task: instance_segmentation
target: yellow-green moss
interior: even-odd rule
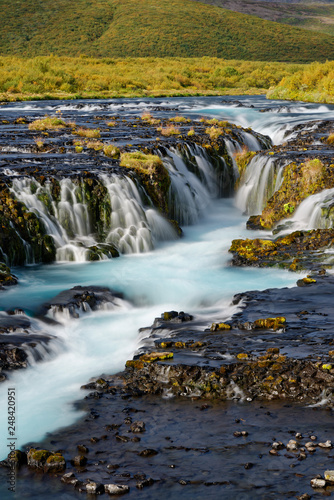
[[[254,321],[253,325],[255,329],[271,329],[276,330],[282,328],[284,328],[286,322],[286,318],[282,317],[274,317],[276,318],[271,318],[259,319],[255,321]]]
[[[171,352],[160,352],[162,353],[157,352],[153,352],[151,353],[142,355],[139,359],[143,362],[150,363],[156,361],[164,360],[173,358],[173,353]]]
[[[147,174],[153,174],[157,167],[164,167],[161,159],[158,155],[145,154],[139,151],[136,152],[124,153],[121,154],[120,166],[135,170]]]

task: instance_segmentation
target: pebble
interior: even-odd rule
[[[74,466],[81,466],[79,467],[86,465],[87,461],[87,458],[81,455],[77,456],[76,455],[72,461],[72,462]]]
[[[129,486],[125,485],[111,484],[105,484],[104,487],[104,491],[110,495],[119,495],[123,494],[128,493],[130,489]]]
[[[302,437],[303,437],[301,433],[297,432],[295,435],[296,438],[298,439],[302,439]]]
[[[274,456],[279,456],[279,454],[277,450],[273,449],[272,448],[269,452],[269,454],[273,455]]]
[[[325,441],[327,442],[322,443],[318,443],[318,446],[322,448],[327,449],[332,448],[332,444],[330,440]]]
[[[310,439],[313,441],[317,440],[317,436],[313,435],[312,436],[311,434]]]
[[[296,451],[298,449],[298,445],[296,441],[294,440],[290,440],[286,446],[287,450],[292,451]]]
[[[87,493],[92,494],[98,495],[102,493],[104,493],[105,490],[103,485],[101,483],[91,482],[87,484],[86,485],[86,489]]]
[[[144,457],[154,456],[155,455],[159,453],[156,450],[152,449],[145,449],[141,451],[138,455]]]
[[[310,483],[312,488],[321,488],[325,487],[326,483],[327,482],[323,479],[319,479],[315,478],[316,479],[312,479]]]
[[[143,489],[144,487],[151,486],[154,482],[154,480],[150,477],[145,479],[144,479],[136,484],[136,487],[139,489]]]
[[[251,469],[254,465],[255,464],[249,462],[245,464],[244,467],[246,470]]]
[[[284,445],[281,441],[276,441],[272,443],[272,448],[276,450],[284,449],[285,446]]]
[[[326,470],[324,474],[325,480],[327,481],[331,481],[329,482],[334,483],[334,470]]]
[[[131,432],[136,433],[140,433],[145,432],[145,423],[142,421],[137,421],[133,423],[132,423],[130,427]]]

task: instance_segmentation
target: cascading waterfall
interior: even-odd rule
[[[188,146],[186,145],[180,149],[171,148],[166,150],[162,160],[170,175],[171,183],[169,194],[169,201],[170,217],[176,220],[182,225],[190,225],[195,223],[199,217],[210,204],[213,199],[224,194],[228,194],[229,188],[232,183],[231,177],[226,164],[222,157],[218,158],[220,163],[219,168],[215,169],[212,160],[202,147],[196,145]]]
[[[266,203],[271,197],[281,186],[283,179],[283,174],[284,166],[289,162],[280,160],[265,155],[257,154],[250,162],[244,174],[242,182],[236,197],[236,204],[238,208],[244,212],[254,215],[261,213]]]
[[[280,233],[302,230],[319,229],[329,229],[334,227],[334,188],[330,188],[322,191],[322,192],[309,196],[299,205],[292,218],[286,219],[280,223],[278,229]]]
[[[105,243],[113,245],[122,253],[133,253],[149,251],[153,248],[156,240],[176,238],[176,233],[172,226],[154,209],[145,207],[135,183],[130,178],[104,174],[100,176],[100,181],[107,189],[109,197],[111,215],[109,227],[104,227],[106,238],[100,242],[92,223],[84,190],[81,180],[78,185],[68,178],[60,179],[60,201],[53,200],[49,182],[42,186],[38,181],[25,178],[13,180],[12,191],[18,200],[22,202],[43,221],[47,233],[53,237],[57,251],[56,256],[56,261],[70,261],[83,262],[89,259],[89,254],[92,248]],[[101,251],[99,258],[108,258]]]
[[[171,240],[176,238],[176,233],[170,223],[159,214],[156,210],[144,206],[138,190],[133,180],[128,177],[121,177],[114,175],[109,176],[105,174],[100,177],[109,192],[111,211],[111,216],[110,225],[105,242],[113,244],[118,248],[121,253],[139,253],[149,251],[154,248],[154,242],[158,240]]]

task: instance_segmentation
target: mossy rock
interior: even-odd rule
[[[222,322],[223,323],[212,323],[211,328],[210,326],[210,331],[213,332],[220,331],[224,331],[231,330],[231,325],[227,324]]]
[[[232,264],[238,266],[245,266],[268,267],[276,266],[293,271],[297,271],[305,269],[317,270],[333,266],[330,262],[326,262],[328,256],[323,250],[330,248],[334,245],[334,229],[318,229],[307,231],[296,231],[288,235],[271,240],[258,239],[233,240],[229,251],[233,254]]]
[[[274,317],[276,318],[271,318],[259,319],[253,322],[253,328],[256,329],[269,329],[276,330],[284,328],[286,323],[286,318],[284,317]]]
[[[334,187],[334,165],[325,165],[319,158],[314,158],[301,163],[292,162],[284,168],[283,177],[283,181],[280,187],[268,201],[258,221],[263,228],[270,229],[279,221],[292,215],[301,202],[309,196],[320,192],[325,189]]]
[[[170,359],[172,359],[174,355],[172,352],[150,352],[152,353],[145,354],[139,357],[142,362],[148,363]]]

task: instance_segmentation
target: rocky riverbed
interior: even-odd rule
[[[56,475],[73,498],[83,492],[102,492],[106,485],[118,485],[118,493],[129,492],[129,498],[155,498],[168,490],[170,494],[199,498],[205,494],[212,498],[223,495],[227,498],[308,498],[301,495],[330,495],[332,488],[330,481],[315,490],[310,484],[311,479],[331,468],[333,458],[331,425],[333,401],[332,396],[334,375],[332,346],[334,318],[331,303],[334,286],[334,277],[322,273],[313,276],[311,283],[292,288],[249,292],[234,297],[233,302],[240,304],[240,311],[227,322],[204,326],[185,313],[166,312],[146,330],[145,344],[123,372],[115,376],[103,374],[82,387],[87,396],[76,406],[86,414],[72,427],[50,434],[43,442],[29,445],[28,470],[23,455],[17,459],[22,463],[18,473],[23,482],[29,470],[37,478],[44,471]],[[63,462],[52,468],[54,455],[63,457]],[[52,481],[43,480],[45,492],[52,487]],[[49,450],[46,456],[32,450]],[[278,487],[276,476],[279,472],[281,481]],[[37,459],[30,459],[35,452]]]

